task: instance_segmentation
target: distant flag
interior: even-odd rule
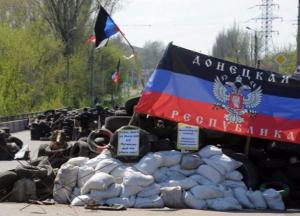
[[[117,84],[119,80],[119,72],[120,64],[120,60],[119,58],[118,62],[115,72],[113,72],[112,77],[112,82],[115,84]]]
[[[96,36],[95,35],[91,35],[86,42],[88,44],[95,43],[96,41]]]
[[[132,59],[134,56],[134,54],[129,55],[131,56],[127,56],[123,55],[124,58],[128,60]]]
[[[120,31],[120,30],[105,9],[101,6],[97,18],[94,29],[96,38],[95,47],[95,48],[99,48],[104,46],[106,43],[109,37],[110,37]]]

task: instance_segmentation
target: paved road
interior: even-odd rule
[[[0,216],[8,216],[12,215],[17,216],[48,215],[53,216],[93,216],[97,215],[106,216],[129,216],[134,215],[138,216],[142,215],[145,216],[164,216],[168,215],[175,216],[227,216],[231,215],[244,216],[270,216],[284,216],[291,215],[300,216],[300,210],[290,210],[286,212],[263,211],[247,211],[229,212],[207,211],[202,210],[180,209],[180,210],[164,208],[165,209],[129,209],[125,211],[115,211],[93,210],[87,210],[82,207],[71,207],[67,205],[63,205],[57,204],[52,206],[40,205],[29,205],[25,203],[10,203],[6,202],[4,203],[0,203]],[[47,141],[31,141],[29,131],[24,131],[22,132],[12,134],[21,139],[25,143],[29,144],[29,149],[31,152],[31,158],[36,158],[39,144],[43,143],[47,143]],[[6,170],[12,169],[21,163],[26,163],[26,161],[0,161],[0,172]]]
[[[230,216],[234,215],[239,216],[294,216],[300,216],[300,211],[277,212],[259,211],[246,211],[226,212],[210,211],[202,210],[180,209],[180,210],[164,208],[165,209],[128,209],[125,211],[115,211],[93,210],[87,210],[82,207],[72,207],[65,205],[59,205],[59,204],[51,206],[37,205],[31,205],[24,209],[27,205],[22,203],[0,203],[0,216],[7,216],[11,215],[18,216],[44,215],[57,216],[94,216],[98,215],[105,216],[130,216],[134,215],[139,216],[164,216],[168,215],[173,216]]]

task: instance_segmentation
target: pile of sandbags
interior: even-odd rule
[[[243,164],[241,162],[234,160],[222,153],[221,149],[214,146],[206,146],[198,152],[194,153],[184,153],[176,151],[165,151],[153,153],[149,153],[142,158],[138,163],[128,166],[113,158],[105,152],[90,160],[83,158],[72,159],[63,165],[59,171],[55,183],[56,186],[53,192],[55,200],[60,203],[71,203],[71,205],[83,205],[88,203],[107,204],[122,204],[127,207],[142,208],[158,208],[162,207],[224,210],[255,209],[271,209],[284,210],[285,206],[278,191],[273,189],[269,189],[263,192],[259,191],[253,191],[244,184],[242,174],[236,170]]]

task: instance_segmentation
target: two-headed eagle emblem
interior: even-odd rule
[[[221,82],[219,77],[217,76],[215,79],[213,87],[213,93],[219,102],[215,105],[225,108],[228,114],[225,115],[225,120],[236,124],[243,123],[245,119],[241,115],[248,113],[253,117],[256,113],[254,109],[256,107],[261,103],[262,95],[262,90],[260,85],[256,89],[242,83],[242,78],[239,74],[236,78],[234,82],[228,81],[225,82],[225,85]]]

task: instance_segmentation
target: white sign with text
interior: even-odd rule
[[[118,155],[121,156],[138,156],[139,154],[139,130],[120,130],[118,134]]]
[[[198,150],[199,148],[199,127],[195,126],[187,125],[179,122],[178,127],[177,144],[177,148],[183,150]]]

